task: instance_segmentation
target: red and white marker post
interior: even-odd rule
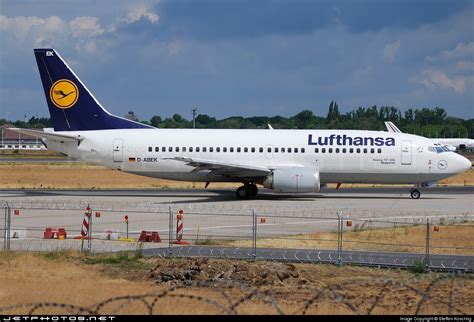
[[[173,242],[173,244],[177,244],[184,245],[189,244],[189,242],[183,241],[183,235],[184,225],[183,221],[184,217],[184,213],[182,209],[179,209],[179,211],[177,217],[177,222],[176,237],[176,241]]]

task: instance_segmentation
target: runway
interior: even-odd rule
[[[335,190],[327,189],[315,194],[276,194],[266,189],[260,189],[258,196],[254,199],[242,200],[237,199],[234,190],[226,189],[188,189],[170,190],[166,189],[126,190],[0,190],[0,201],[41,203],[54,202],[77,204],[89,203],[98,207],[152,207],[165,209],[170,206],[194,210],[206,210],[233,211],[253,209],[270,213],[281,212],[297,214],[323,214],[341,212],[355,215],[374,216],[378,217],[382,215],[389,216],[397,215],[416,216],[428,213],[458,214],[462,213],[473,214],[474,204],[474,187],[441,187],[422,190],[421,198],[417,200],[411,199],[408,187],[391,187],[387,188],[350,188]]]
[[[94,219],[94,235],[97,239],[107,230],[118,232],[123,238],[127,227],[130,237],[137,238],[142,230],[156,230],[161,236],[162,244],[145,243],[146,254],[165,254],[168,250],[163,248],[171,238],[175,238],[176,216],[178,209],[184,209],[185,223],[184,234],[190,241],[211,240],[252,242],[253,232],[253,214],[259,218],[257,236],[260,240],[268,238],[280,240],[280,248],[268,251],[261,243],[256,254],[250,253],[247,247],[228,248],[190,246],[186,247],[173,246],[174,256],[213,256],[231,258],[247,258],[327,262],[336,263],[338,243],[336,237],[329,241],[325,249],[294,249],[285,237],[338,231],[338,215],[355,223],[353,227],[380,228],[409,227],[420,225],[446,223],[457,224],[474,221],[474,187],[442,187],[423,190],[421,199],[411,199],[406,187],[385,188],[351,188],[336,190],[326,190],[316,194],[302,195],[274,194],[271,190],[262,189],[256,198],[248,200],[237,200],[234,190],[227,189],[139,190],[0,190],[0,203],[8,202],[10,207],[20,209],[20,214],[12,217],[12,227],[20,231],[27,227],[26,240],[14,240],[13,249],[49,250],[53,247],[79,247],[77,242],[70,240],[45,242],[41,237],[45,227],[63,227],[67,229],[69,236],[79,235],[86,205],[90,206],[94,212],[100,212],[101,216]],[[414,252],[396,253],[384,250],[390,240],[384,240],[371,251],[366,244],[351,244],[353,251],[340,253],[344,262],[395,267],[408,267],[424,257],[424,239],[415,246]],[[434,267],[473,270],[473,256],[461,257],[454,255],[432,255],[429,263]],[[96,241],[94,251],[132,250],[136,245],[117,242]],[[442,237],[433,246],[443,250],[444,235],[433,235]],[[472,235],[458,235],[459,240],[473,239]],[[129,218],[129,224],[125,226],[123,218],[126,213]]]

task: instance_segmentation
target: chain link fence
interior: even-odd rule
[[[414,216],[392,216],[388,218],[368,213],[354,215],[349,212],[321,210],[306,210],[295,213],[283,208],[279,211],[245,207],[237,208],[207,209],[203,206],[187,205],[183,209],[173,205],[155,205],[150,203],[137,205],[117,204],[112,205],[76,203],[45,203],[40,201],[25,203],[2,203],[0,231],[4,250],[52,251],[70,249],[79,249],[92,252],[142,251],[146,254],[164,256],[200,256],[309,262],[322,262],[408,268],[420,265],[431,269],[473,271],[474,263],[474,215],[466,213],[452,214],[418,214]]]

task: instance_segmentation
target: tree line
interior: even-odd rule
[[[268,123],[275,129],[337,129],[386,130],[384,121],[392,121],[403,132],[421,135],[427,137],[465,137],[474,138],[474,119],[465,120],[460,118],[448,116],[444,108],[435,108],[409,109],[402,113],[397,107],[389,106],[383,106],[359,107],[347,113],[340,113],[337,102],[332,101],[329,106],[326,116],[315,115],[311,110],[306,109],[291,117],[275,116],[260,116],[248,117],[234,116],[218,120],[214,117],[204,114],[199,114],[195,119],[195,128],[234,129],[259,129],[268,128]],[[140,122],[159,128],[193,128],[193,119],[189,120],[178,114],[175,114],[171,117],[163,118],[157,115],[153,116],[150,120]],[[27,121],[8,121],[0,118],[0,125],[11,123],[18,127],[40,128],[52,127],[51,119],[43,117],[32,117]]]

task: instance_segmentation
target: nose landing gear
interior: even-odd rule
[[[411,198],[414,199],[419,199],[421,195],[420,191],[416,189],[414,189],[414,188],[410,190]]]

